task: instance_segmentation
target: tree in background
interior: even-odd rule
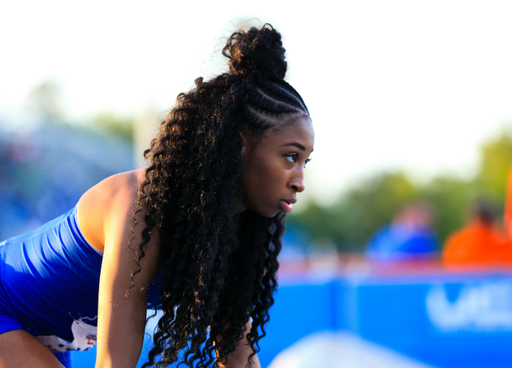
[[[476,180],[481,188],[485,190],[487,195],[491,196],[495,200],[500,203],[501,210],[503,210],[503,202],[504,204],[507,177],[512,160],[512,130],[505,130],[495,139],[484,143],[481,147],[481,157],[479,173]]]
[[[468,220],[467,215],[473,202],[478,198],[482,196],[482,190],[472,181],[465,181],[455,177],[442,176],[436,178],[426,185],[421,188],[422,197],[430,202],[434,207],[436,211],[435,216],[435,230],[438,235],[441,245],[447,236],[455,230],[461,228]]]
[[[117,136],[130,143],[133,143],[134,137],[134,120],[130,118],[124,117],[112,112],[107,111],[103,111],[98,113],[93,117],[92,121],[93,125],[103,131]]]

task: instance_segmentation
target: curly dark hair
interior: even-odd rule
[[[287,67],[280,34],[268,23],[261,28],[236,32],[228,40],[223,53],[230,61],[229,72],[220,75],[207,82],[198,77],[194,90],[178,95],[176,106],[161,124],[159,133],[143,156],[151,161],[138,194],[137,211],[145,211],[145,227],[135,256],[139,270],[132,273],[132,280],[140,270],[140,261],[152,234],[159,233],[163,263],[160,307],[164,310],[153,338],[155,345],[149,353],[149,360],[143,367],[167,366],[175,361],[190,367],[219,366],[233,352],[245,333],[254,352],[259,352],[259,341],[265,334],[264,324],[269,321],[269,309],[274,302],[273,293],[277,289],[276,272],[279,266],[277,257],[281,249],[281,237],[284,232],[284,214],[280,213],[273,218],[266,218],[249,209],[233,217],[234,203],[242,196],[241,174],[243,162],[240,129],[249,129],[257,138],[270,129],[279,129],[296,116],[309,116],[308,110],[299,94],[284,79]],[[247,333],[245,325],[252,318],[252,329]]]

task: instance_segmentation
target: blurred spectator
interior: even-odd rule
[[[379,230],[370,240],[366,252],[367,257],[372,260],[381,261],[398,261],[407,260],[430,259],[436,257],[438,248],[436,237],[432,229],[433,217],[433,210],[429,203],[423,202],[417,202],[409,205],[402,209],[395,217],[391,224]]]
[[[447,238],[443,249],[442,256],[443,263],[448,266],[487,266],[512,265],[512,243],[501,228],[495,223],[497,212],[489,202],[480,200],[474,207],[472,211],[472,218],[469,224],[462,229],[455,232]]]

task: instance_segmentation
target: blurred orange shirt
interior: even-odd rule
[[[505,233],[492,225],[484,223],[480,221],[474,221],[462,229],[455,232],[448,237],[443,248],[442,257],[443,263],[448,266],[512,266],[512,241],[509,240]]]
[[[507,234],[511,239],[512,237],[512,165],[511,167],[508,176],[506,195],[505,205],[504,218],[504,227]]]

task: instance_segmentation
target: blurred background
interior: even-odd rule
[[[51,0],[43,2],[19,1],[0,5],[0,207],[0,240],[34,228],[72,208],[86,189],[109,175],[144,165],[141,154],[180,92],[189,90],[198,76],[209,78],[228,69],[220,52],[230,34],[237,28],[270,23],[282,33],[289,66],[288,81],[301,93],[310,110],[316,134],[315,151],[306,171],[306,188],[288,219],[281,261],[280,288],[260,357],[263,367],[507,367],[512,365],[512,248],[503,219],[506,200],[507,176],[512,160],[512,3],[505,1],[399,1],[317,2],[309,3],[262,1],[252,5],[226,0],[205,3],[158,1],[141,2],[97,1],[82,3]],[[92,353],[75,353],[72,366],[87,366],[94,358]]]

